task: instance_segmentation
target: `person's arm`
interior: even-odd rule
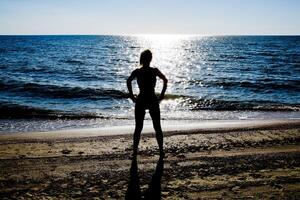
[[[129,98],[134,102],[136,102],[136,98],[133,93],[132,86],[132,84],[131,83],[134,78],[136,78],[136,71],[133,71],[129,77],[128,76],[127,82],[127,86],[129,93]]]
[[[163,88],[160,95],[159,99],[160,101],[164,99],[165,92],[167,88],[167,83],[168,81],[164,74],[158,69],[157,70],[157,76],[163,80]]]

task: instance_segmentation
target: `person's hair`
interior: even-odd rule
[[[143,51],[140,56],[140,65],[150,64],[149,63],[151,62],[152,58],[152,52],[148,49],[144,51]]]

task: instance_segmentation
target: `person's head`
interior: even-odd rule
[[[140,65],[145,66],[151,65],[150,64],[150,63],[152,59],[152,52],[148,49],[144,51],[143,51],[140,56]]]

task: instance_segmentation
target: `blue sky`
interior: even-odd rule
[[[300,34],[300,0],[0,0],[0,34],[194,34],[207,35],[272,34]]]

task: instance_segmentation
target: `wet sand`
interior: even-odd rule
[[[31,133],[4,135],[0,136],[0,199],[124,199],[125,195],[138,194],[142,196],[159,197],[163,199],[292,199],[300,199],[300,120],[277,121],[240,121],[201,123],[192,125],[165,127],[165,136],[164,140],[166,156],[163,160],[159,160],[158,151],[155,136],[149,127],[141,137],[140,150],[136,163],[131,160],[132,138],[131,132],[133,127],[73,130],[44,133]]]

